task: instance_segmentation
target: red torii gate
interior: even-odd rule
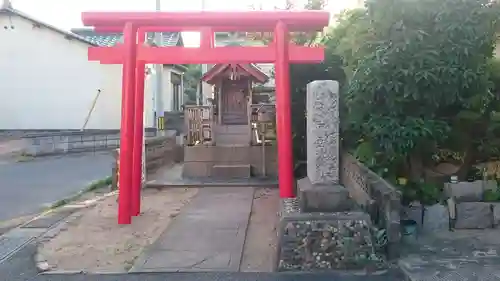
[[[305,47],[291,44],[288,39],[289,32],[300,31],[320,31],[329,23],[329,13],[322,11],[268,11],[222,12],[203,11],[201,12],[82,12],[82,20],[85,26],[94,26],[97,32],[112,32],[123,31],[124,43],[113,47],[89,47],[89,60],[95,60],[107,64],[123,64],[123,81],[120,156],[118,224],[131,224],[131,216],[139,215],[140,209],[140,201],[144,98],[144,69],[146,63],[163,64],[194,64],[199,63],[208,64],[231,63],[275,63],[277,137],[278,141],[278,166],[280,198],[295,198],[293,168],[289,64],[320,62],[324,60],[324,49],[320,47]],[[259,47],[214,47],[214,31],[233,31],[274,32],[274,40],[269,46]],[[143,44],[146,32],[161,32],[163,31],[201,31],[200,48],[168,47],[153,47]]]

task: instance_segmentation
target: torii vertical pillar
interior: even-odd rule
[[[136,64],[137,34],[137,26],[130,22],[125,24],[124,31],[124,46],[123,83],[121,127],[120,134],[120,164],[119,193],[118,224],[131,224],[131,202],[133,155],[134,109],[135,98]]]
[[[279,189],[281,198],[295,198],[293,166],[293,144],[292,139],[291,116],[290,78],[289,59],[288,48],[289,50],[288,33],[288,29],[285,23],[281,21],[276,24],[274,35],[274,45],[276,49],[275,74],[276,92],[276,116],[278,156]]]
[[[135,90],[136,88],[134,101],[135,105],[134,114],[133,157],[131,201],[131,215],[136,216],[140,214],[141,204],[142,174],[142,161],[144,129],[144,96],[145,74],[145,61],[137,61],[136,63]],[[143,44],[146,39],[146,33],[141,30],[138,33],[138,44]]]

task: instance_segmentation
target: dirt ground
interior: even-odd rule
[[[91,207],[83,209],[72,215],[68,218],[67,222],[56,235],[52,235],[41,240],[38,250],[37,261],[45,264],[49,270],[58,271],[111,272],[121,272],[128,271],[144,248],[154,242],[167,227],[172,220],[197,192],[197,189],[172,188],[160,190],[148,189],[143,191],[142,214],[138,217],[134,217],[131,225],[118,225],[116,221],[117,211],[117,196],[111,196]]]
[[[252,212],[250,217],[250,221],[244,248],[240,269],[243,272],[271,272],[275,261],[277,242],[277,235],[279,203],[279,189],[256,189],[252,206]]]

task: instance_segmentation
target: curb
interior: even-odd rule
[[[75,201],[83,195],[87,193],[98,189],[107,186],[109,187],[111,184],[112,178],[113,177],[109,176],[105,178],[100,180],[96,180],[88,184],[87,186],[76,193],[72,195],[70,195],[62,199],[57,200],[46,207],[49,211],[56,208],[67,205],[68,204],[72,201]]]

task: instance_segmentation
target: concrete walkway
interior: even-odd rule
[[[202,189],[176,218],[154,244],[139,257],[132,271],[165,272],[221,271],[226,272],[238,272],[239,268],[252,205],[254,188],[250,187],[212,187]]]
[[[457,280],[471,281],[475,280],[500,281],[500,231],[497,229],[488,229],[484,230],[456,230],[451,232],[447,230],[435,230],[432,234],[419,237],[418,243],[414,244],[413,246],[407,245],[403,249],[403,256],[398,263],[401,269],[406,275],[410,281],[427,281],[448,280],[453,281]]]

